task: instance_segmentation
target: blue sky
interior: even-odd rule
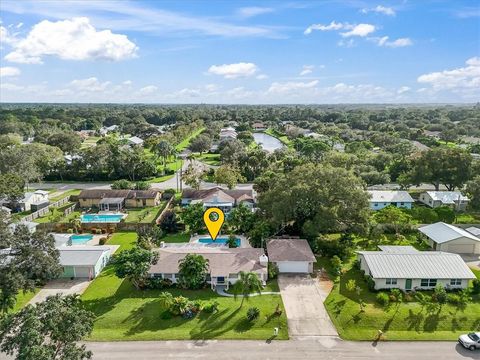
[[[248,1],[57,1],[1,0],[0,5],[1,35],[0,56],[0,101],[5,102],[126,102],[165,103],[386,103],[427,102],[475,102],[480,100],[480,3],[476,1]]]

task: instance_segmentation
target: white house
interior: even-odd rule
[[[26,192],[23,198],[19,200],[16,204],[16,208],[13,210],[22,211],[31,211],[32,205],[38,205],[46,203],[49,201],[48,192],[43,190],[36,190],[33,192]],[[0,205],[7,204],[7,201],[0,201]]]
[[[406,208],[411,209],[414,202],[414,200],[407,191],[371,190],[367,190],[371,197],[369,201],[370,207],[373,210],[379,210],[384,208],[388,206],[394,206],[400,208]]]
[[[132,146],[139,146],[143,145],[144,141],[140,138],[136,136],[133,136],[127,139],[129,145]]]
[[[183,259],[187,254],[197,254],[208,260],[209,266],[206,281],[214,289],[218,286],[225,286],[227,290],[230,285],[235,283],[239,277],[239,271],[252,272],[256,273],[260,280],[265,284],[268,277],[268,259],[262,248],[229,248],[224,246],[220,247],[202,246],[165,246],[155,250],[160,255],[157,263],[151,266],[148,272],[150,276],[159,278],[168,279],[175,283],[179,280],[179,261]]]
[[[99,131],[102,136],[104,136],[111,132],[117,131],[118,127],[118,125],[112,125],[108,127],[102,127]]]
[[[375,284],[375,290],[397,288],[405,291],[418,290],[430,290],[435,288],[439,284],[443,285],[446,289],[463,289],[468,287],[469,281],[476,278],[474,274],[459,255],[445,252],[428,251],[422,252],[417,250],[410,246],[384,246],[381,251],[358,251],[357,254],[361,270],[371,277]]]
[[[475,236],[480,237],[480,228],[476,227],[468,227],[470,228],[466,228],[466,232],[467,231]]]
[[[230,127],[228,127],[220,130],[220,136],[219,134],[220,141],[232,139],[236,139],[238,135],[234,128]]]
[[[108,246],[91,246],[79,245],[77,246],[61,246],[56,249],[59,251],[59,262],[63,269],[63,272],[60,277],[65,278],[83,278],[92,279],[96,277],[107,264],[111,255],[111,248]]]
[[[254,131],[263,131],[267,129],[267,127],[261,122],[256,122],[252,124],[252,127]]]
[[[230,212],[235,207],[241,204],[253,209],[255,202],[254,194],[252,190],[233,190],[223,189],[219,187],[214,187],[214,188],[198,190],[190,189],[185,189],[182,193],[182,197],[181,204],[184,206],[197,203],[202,203],[205,209],[213,207],[219,208],[226,213]]]
[[[432,208],[435,208],[441,206],[448,206],[453,208],[456,210],[465,210],[470,199],[458,191],[427,191],[420,194],[419,201],[427,205]]]
[[[17,226],[21,225],[26,226],[30,233],[34,233],[39,223],[27,221],[21,221],[17,223],[12,223],[8,225],[8,229],[9,228],[11,232],[14,232]]]
[[[280,273],[313,273],[313,264],[317,261],[309,245],[307,240],[303,239],[289,238],[291,239],[281,238],[274,238],[267,241],[267,251],[270,262],[276,264]]]
[[[441,222],[437,222],[437,223],[424,226],[419,228],[418,230],[428,237],[430,246],[435,250],[463,254],[480,254],[480,238],[461,228]]]

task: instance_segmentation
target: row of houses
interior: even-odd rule
[[[458,191],[427,191],[421,193],[418,201],[432,208],[436,208],[442,206],[448,206],[458,211],[462,211],[466,210],[469,200],[470,199]],[[370,197],[370,208],[373,210],[379,210],[389,206],[411,209],[415,201],[407,191],[381,190],[368,190]]]
[[[83,190],[78,196],[78,200],[80,208],[97,208],[101,211],[120,211],[126,208],[138,208],[159,206],[161,199],[161,195],[160,191],[151,189],[149,190],[116,190],[94,189],[89,190]]]

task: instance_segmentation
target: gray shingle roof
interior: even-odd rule
[[[451,241],[460,238],[464,237],[476,241],[480,241],[477,237],[465,230],[455,226],[441,222],[436,223],[432,224],[421,227],[418,230],[430,238],[434,242],[439,244]]]
[[[370,202],[402,202],[413,203],[414,200],[407,191],[398,191],[376,190],[369,190],[368,192],[371,196]]]
[[[60,264],[63,266],[93,266],[97,263],[100,258],[106,251],[110,252],[110,247],[106,246],[68,246],[56,248],[59,252],[60,257],[59,258]]]
[[[284,261],[301,261],[316,262],[316,259],[309,245],[307,240],[303,239],[272,239],[267,242],[267,249],[269,260],[273,262]]]
[[[439,252],[397,253],[389,253],[374,251],[358,251],[363,256],[373,278],[396,278],[405,279],[409,278],[416,279],[430,278],[437,279],[473,279],[476,277],[458,254]]]

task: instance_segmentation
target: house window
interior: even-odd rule
[[[400,205],[403,206],[404,206],[404,202],[401,202]]]
[[[164,273],[166,274],[163,274],[163,278],[167,279],[171,279],[172,278],[172,274],[168,273]]]
[[[163,275],[159,273],[155,273],[153,274],[152,274],[154,278],[161,278],[162,276]]]
[[[378,206],[379,204],[378,203],[374,203],[374,206]]]
[[[450,285],[454,286],[458,286],[462,285],[462,279],[451,279],[450,281]]]
[[[386,280],[386,284],[389,285],[397,285],[397,279],[391,278],[387,278]]]
[[[421,279],[421,287],[435,287],[437,283],[437,279]]]

